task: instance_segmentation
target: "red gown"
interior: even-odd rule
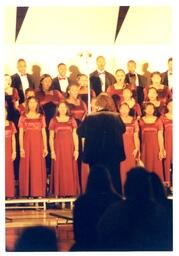
[[[16,129],[14,123],[10,121],[8,126],[5,126],[5,196],[8,197],[15,197],[15,184],[14,169],[12,157],[12,135],[16,133]]]
[[[78,177],[77,160],[76,162],[73,156],[74,150],[74,145],[72,133],[74,128],[78,128],[76,122],[72,117],[66,122],[59,122],[56,117],[50,120],[49,130],[54,131],[54,148],[56,155],[56,160],[52,160],[51,179],[51,193],[57,196],[77,196],[79,193],[79,182]]]
[[[164,160],[165,172],[165,181],[169,183],[170,185],[171,181],[171,173],[170,171],[173,160],[173,122],[172,120],[167,118],[165,114],[163,117],[162,115],[162,119],[164,127],[164,142],[166,153],[166,159]]]
[[[46,194],[46,173],[45,158],[43,158],[43,147],[44,149],[42,134],[42,128],[46,128],[45,118],[42,114],[38,119],[29,119],[26,115],[22,115],[19,120],[19,128],[24,128],[24,135],[23,139],[24,141],[24,145],[25,157],[20,159],[19,182],[19,192],[20,196],[44,197]]]
[[[163,172],[162,162],[163,161],[159,160],[159,152],[158,135],[158,131],[163,130],[163,126],[162,122],[160,118],[157,118],[155,122],[151,124],[145,123],[143,119],[140,120],[141,136],[142,141],[141,146],[142,144],[141,151],[141,158],[144,164],[145,168],[149,170],[150,172],[154,172],[160,177],[162,181],[164,181]]]
[[[108,95],[113,96],[114,95],[118,95],[122,101],[123,98],[123,92],[124,88],[129,88],[126,86],[122,89],[115,89],[114,85],[110,85],[107,89],[107,91],[106,91]]]
[[[68,103],[67,104],[70,110],[70,113],[72,116],[77,122],[77,124],[80,124],[83,119],[87,113],[87,107],[85,103],[80,99],[78,100],[80,100],[80,104],[79,105],[75,105],[71,103],[66,102]]]
[[[167,103],[169,99],[170,100],[172,98],[172,94],[170,88],[169,90],[168,86],[165,86],[165,84],[163,89],[159,89],[157,90],[158,96],[158,100],[160,100],[160,101],[163,105]],[[149,88],[150,88],[153,86],[151,85],[148,87],[144,88],[144,100],[147,101],[148,95],[147,97],[148,93]]]
[[[135,148],[134,137],[134,133],[139,131],[138,123],[134,118],[131,123],[127,123],[125,124],[126,128],[126,132],[123,135],[124,148],[126,156],[126,159],[120,163],[120,171],[122,188],[124,189],[124,185],[126,180],[127,174],[127,173],[130,169],[136,165],[136,163],[135,159],[133,155],[133,152]]]

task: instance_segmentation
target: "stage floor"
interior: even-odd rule
[[[50,215],[50,213],[55,214],[59,214],[68,217],[72,217],[72,211],[69,209],[65,209],[61,210],[57,209],[56,210],[52,209],[49,209],[45,211],[41,209],[37,210],[38,209],[34,210],[6,210],[6,247],[8,251],[13,251],[15,243],[23,229],[23,228],[36,225],[45,225],[54,228],[55,231],[57,235],[58,241],[58,245],[59,251],[68,251],[73,244],[74,243],[73,236],[73,226],[72,221],[67,222],[65,219],[59,218],[59,219]],[[58,221],[58,227],[57,224],[57,219]]]

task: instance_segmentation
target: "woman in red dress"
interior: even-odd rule
[[[88,85],[89,81],[88,80],[88,76],[84,74],[80,74],[79,76],[78,74],[77,81],[80,87],[79,88],[79,96],[82,101],[86,104],[87,107],[88,105]],[[93,98],[96,98],[96,94],[94,90],[92,89],[90,89],[90,96],[91,102]]]
[[[46,131],[45,129],[46,125],[45,121],[45,117],[39,113],[39,107],[37,99],[35,97],[31,97],[27,99],[27,106],[25,114],[20,117],[19,122],[19,133],[20,155],[21,159],[20,160],[19,183],[19,192],[20,196],[42,197],[46,196],[46,173],[45,158],[47,154],[47,148]]]
[[[120,163],[120,174],[121,176],[122,190],[124,194],[124,185],[126,180],[127,174],[127,173],[130,169],[136,165],[136,160],[139,159],[140,155],[139,153],[140,151],[139,131],[138,123],[136,119],[129,115],[130,109],[126,102],[124,103],[119,106],[119,110],[120,116],[126,127],[126,131],[123,135],[124,148],[126,157],[126,159]]]
[[[14,170],[13,161],[15,160],[16,156],[16,143],[15,136],[16,130],[15,126],[13,122],[7,120],[7,110],[5,107],[5,194],[6,198],[11,198],[15,197],[15,183]]]
[[[34,98],[35,96],[35,90],[31,88],[27,88],[25,91],[25,101],[22,103],[18,105],[17,109],[20,113],[20,115],[24,114],[25,113],[26,101],[28,98],[33,96]]]
[[[80,89],[79,85],[72,83],[74,84],[69,85],[67,89],[67,100],[66,98],[67,105],[73,118],[76,120],[77,124],[78,127],[85,117],[87,113],[87,107],[85,103],[85,102],[82,101],[79,96],[79,89]],[[82,141],[79,137],[79,148],[78,167],[79,178],[80,188],[81,192],[82,190],[82,177],[85,172],[85,175],[88,170],[88,167],[87,169],[85,164],[84,166],[81,159],[82,157]]]
[[[5,86],[5,100],[8,113],[8,120],[13,121],[17,128],[17,126],[19,117],[19,112],[18,114],[17,108],[19,104],[19,97],[17,89],[12,87],[12,82],[11,77],[7,74],[5,74],[4,76],[5,82],[4,80]]]
[[[163,157],[164,159],[166,154],[164,147],[163,130],[163,125],[161,119],[156,117],[154,114],[155,108],[153,104],[151,103],[147,103],[145,107],[145,116],[142,117],[140,121],[141,137],[141,158],[144,164],[145,168],[149,170],[150,172],[154,172],[160,177],[161,181],[164,181],[163,172],[162,161]]]
[[[124,88],[126,89],[123,89],[123,96],[121,104],[123,103],[127,103],[130,109],[129,115],[130,115],[138,119],[139,119],[142,113],[141,114],[141,109],[139,104],[136,101],[132,95],[132,91],[128,88]]]
[[[172,100],[170,100],[167,105],[167,109],[168,111],[164,116],[163,114],[162,119],[164,127],[164,141],[166,153],[166,157],[164,161],[165,171],[165,181],[169,187],[170,185],[171,187],[171,172],[173,160],[173,126],[172,109]]]
[[[166,103],[172,96],[172,94],[169,88],[167,88],[169,87],[162,84],[161,83],[162,77],[160,73],[161,72],[155,71],[157,72],[153,72],[151,77],[152,83],[148,88],[144,88],[144,100],[146,101],[147,96],[148,92],[148,90],[151,86],[152,87],[156,88],[158,95],[158,99],[161,103],[166,104]]]
[[[68,115],[68,110],[67,106],[65,102],[61,102],[57,110],[57,114],[50,122],[49,128],[50,134],[50,145],[52,162],[51,185],[51,193],[55,195],[56,197],[60,196],[64,197],[67,196],[77,196],[79,193],[79,185],[77,164],[77,160],[79,152],[78,149],[78,137],[76,131],[77,125],[75,119]]]
[[[115,73],[115,77],[117,82],[115,84],[111,85],[107,88],[107,94],[111,96],[112,97],[114,101],[116,106],[118,106],[121,100],[122,102],[123,98],[123,90],[126,88],[128,88],[128,84],[125,83],[125,75],[126,77],[124,70],[120,69],[117,69]]]
[[[166,109],[166,104],[163,102],[159,100],[158,99],[158,93],[156,88],[154,87],[150,87],[148,90],[147,99],[146,97],[146,102],[143,103],[143,109],[146,103],[147,102],[151,102],[155,107],[155,112],[154,114],[158,117],[159,117],[165,113]]]

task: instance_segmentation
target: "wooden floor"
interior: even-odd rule
[[[71,246],[72,246],[74,242],[73,237],[73,228],[72,221],[69,221],[67,224],[65,219],[60,218],[59,221],[60,224],[57,227],[57,218],[54,217],[49,214],[52,213],[59,214],[71,217],[72,213],[70,209],[65,209],[61,210],[57,209],[56,210],[52,209],[49,209],[45,211],[41,209],[39,210],[35,209],[37,210],[6,210],[6,247],[8,251],[13,251],[15,243],[21,233],[23,229],[23,228],[36,225],[45,225],[54,228],[55,231],[58,239],[58,247],[59,251],[68,251]]]

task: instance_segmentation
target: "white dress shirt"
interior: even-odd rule
[[[66,90],[69,84],[68,78],[66,77],[62,77],[58,76],[59,81],[61,89],[62,92],[66,92]]]
[[[97,70],[99,75],[99,77],[101,81],[101,86],[102,92],[105,92],[105,71]]]
[[[169,89],[172,89],[173,85],[173,75],[171,71],[168,71],[167,76],[168,74],[168,85]]]
[[[26,89],[29,88],[29,82],[27,76],[27,74],[21,75],[23,74],[18,73],[20,77],[22,85],[22,86],[24,93]]]

